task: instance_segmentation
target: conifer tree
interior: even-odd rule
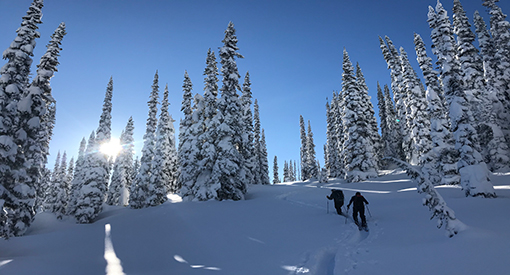
[[[99,154],[99,147],[96,141],[94,132],[92,132],[87,143],[87,148],[85,152],[85,158],[83,167],[81,168],[83,173],[83,181],[79,190],[76,205],[75,217],[78,223],[92,223],[102,210],[106,188],[104,183],[105,175],[104,167],[102,161],[104,157]]]
[[[344,129],[342,120],[344,107],[343,109],[344,104],[342,91],[338,93],[333,92],[333,96],[331,108],[333,118],[334,128],[333,130],[337,140],[336,143],[337,143],[336,147],[337,155],[337,163],[336,165],[337,169],[334,175],[336,178],[344,177],[345,173],[345,166],[343,153],[343,145],[345,136],[344,135]]]
[[[428,105],[427,109],[430,117],[430,136],[432,144],[432,150],[424,156],[427,160],[429,169],[426,174],[434,185],[443,184],[455,185],[460,183],[460,177],[457,170],[458,152],[454,147],[454,141],[449,126],[450,126],[444,101],[440,95],[443,94],[442,89],[439,84],[438,73],[433,69],[432,60],[426,53],[425,45],[420,35],[415,34],[414,42],[417,56],[417,60],[424,76],[425,82],[427,86],[426,95]]]
[[[432,146],[430,140],[430,119],[427,110],[427,103],[424,92],[421,88],[420,81],[415,77],[415,72],[410,63],[406,53],[403,48],[400,48],[400,52],[402,68],[404,89],[407,94],[408,113],[407,126],[411,148],[409,163],[412,165],[422,165],[425,163],[424,156],[431,150]]]
[[[66,180],[67,176],[67,155],[65,151],[63,152],[61,163],[59,167],[58,166],[58,171],[55,179],[53,183],[53,187],[55,196],[55,202],[52,206],[52,210],[56,215],[58,219],[62,219],[66,212],[67,205],[68,199],[68,188]]]
[[[69,200],[67,205],[67,209],[66,211],[67,215],[74,215],[76,211],[76,207],[79,193],[83,184],[85,170],[85,163],[86,159],[85,151],[87,146],[87,142],[85,138],[83,138],[80,144],[78,156],[76,162],[70,189],[69,194]]]
[[[121,134],[120,141],[122,148],[115,160],[111,182],[109,186],[107,199],[106,203],[110,205],[117,205],[126,206],[128,199],[128,190],[132,183],[133,157],[134,153],[133,151],[134,143],[133,137],[134,123],[132,117],[130,117],[125,128]]]
[[[255,159],[253,158],[254,154],[253,141],[253,117],[251,109],[252,101],[252,95],[251,88],[250,75],[247,71],[244,81],[242,91],[241,101],[242,107],[242,117],[243,123],[245,127],[244,133],[242,137],[243,139],[242,153],[245,161],[245,165],[244,169],[246,174],[246,183],[251,185],[254,181],[254,177]]]
[[[466,196],[473,196],[496,197],[495,192],[489,178],[489,171],[480,153],[480,148],[476,131],[471,124],[474,121],[472,113],[469,107],[460,74],[460,65],[456,57],[456,50],[453,37],[451,23],[441,3],[437,2],[436,11],[431,7],[429,7],[429,24],[432,29],[431,37],[435,47],[438,63],[441,67],[441,78],[443,85],[444,93],[449,112],[451,127],[455,140],[455,147],[460,153],[460,158],[458,164],[459,172],[461,176],[461,184]]]
[[[383,89],[384,93],[385,105],[386,123],[388,130],[388,141],[387,139],[388,152],[384,155],[399,159],[403,159],[403,155],[401,143],[401,137],[400,132],[398,129],[398,124],[396,116],[396,113],[388,85],[385,85]]]
[[[280,178],[279,180],[279,176],[278,169],[279,169],[278,164],[277,156],[275,156],[273,164],[273,184],[276,184],[281,183]]]
[[[371,143],[372,143],[376,159],[375,160],[378,165],[382,156],[382,150],[378,127],[374,109],[373,105],[370,100],[370,96],[368,94],[368,88],[363,74],[361,68],[357,62],[356,67],[356,82],[360,90],[361,95],[362,99],[362,103],[361,107],[364,109],[363,112],[369,124],[370,135]]]
[[[30,140],[22,139],[25,135],[21,133],[23,126],[19,125],[20,113],[17,107],[18,103],[27,92],[29,81],[30,67],[32,63],[33,50],[36,44],[35,39],[40,37],[37,24],[41,24],[43,0],[34,0],[22,20],[21,26],[17,30],[17,36],[7,49],[3,53],[3,58],[9,60],[0,70],[0,99],[0,119],[2,126],[0,130],[1,139],[0,144],[0,161],[3,167],[0,172],[0,200],[3,200],[2,213],[8,212],[9,215],[4,216],[3,228],[0,228],[0,237],[22,236],[30,225],[35,215],[36,183],[30,168],[39,168],[40,163],[29,164],[32,160],[28,159],[23,149]],[[30,167],[28,172],[26,166]]]
[[[308,157],[307,142],[307,138],[305,125],[303,117],[300,114],[300,128],[301,146],[300,150],[301,170],[301,180],[305,181],[309,179],[310,177],[309,172],[310,170],[308,166],[308,160],[307,162]]]
[[[283,174],[283,178],[282,182],[286,182],[290,181],[290,172],[289,165],[285,159],[284,163]]]
[[[196,141],[192,134],[193,118],[192,95],[192,83],[187,72],[185,72],[184,80],[182,88],[183,88],[183,98],[181,106],[181,110],[185,116],[180,120],[179,133],[179,142],[178,157],[180,169],[179,178],[178,180],[181,187],[181,195],[190,199],[194,199],[199,186],[195,186],[197,177],[196,174],[199,168],[197,165],[197,151],[192,144]]]
[[[111,120],[113,89],[113,80],[111,76],[107,86],[101,116],[99,121],[99,125],[96,131],[95,141],[99,149],[102,145],[110,142],[111,138]],[[109,183],[110,173],[111,167],[108,155],[98,152],[97,158],[99,162],[99,167],[104,170],[101,172],[104,176],[101,183],[104,187],[103,189],[106,190]],[[106,193],[103,194],[104,200],[106,197]]]
[[[319,169],[317,165],[315,146],[313,137],[313,133],[311,127],[310,121],[308,121],[307,135],[306,142],[306,160],[307,166],[309,170],[307,172],[309,176],[309,179],[317,179],[319,173]]]
[[[244,164],[244,158],[242,154],[242,137],[245,127],[243,121],[239,119],[242,111],[241,103],[238,96],[237,91],[241,90],[239,83],[240,77],[235,59],[244,57],[236,51],[238,51],[237,43],[238,41],[235,32],[234,24],[230,22],[225,32],[225,36],[223,40],[224,45],[219,49],[220,62],[222,66],[221,71],[222,79],[221,96],[218,101],[218,112],[221,117],[220,123],[217,129],[217,149],[218,156],[214,165],[211,176],[212,180],[220,184],[220,188],[217,191],[217,200],[224,200],[229,199],[238,200],[244,199],[244,195],[246,191]]]
[[[345,131],[345,140],[343,145],[344,155],[344,161],[346,169],[346,175],[345,177],[348,182],[357,182],[365,180],[369,178],[377,177],[376,165],[373,146],[371,140],[371,127],[368,121],[364,115],[362,106],[363,102],[362,96],[354,74],[354,69],[347,52],[344,48],[343,56],[344,55],[342,82],[342,90],[344,98],[344,115],[342,119]]]
[[[43,204],[43,209],[55,213],[54,207],[57,202],[58,188],[59,184],[58,181],[60,177],[59,175],[61,171],[60,166],[62,162],[61,159],[61,154],[59,150],[58,152],[55,161],[54,167],[50,175],[50,179],[48,187],[45,192],[43,199],[44,203]]]
[[[253,144],[255,161],[254,164],[254,169],[255,184],[262,184],[263,181],[261,172],[260,161],[260,155],[261,149],[260,145],[261,135],[261,126],[259,112],[259,108],[258,101],[259,100],[255,99],[254,104],[254,119],[253,123],[254,127],[254,135]]]
[[[130,207],[135,209],[144,208],[150,206],[148,199],[155,193],[155,188],[150,181],[152,169],[152,160],[155,153],[155,148],[156,130],[158,121],[157,116],[157,107],[159,94],[158,77],[158,72],[156,71],[154,78],[151,92],[148,103],[149,111],[146,126],[146,131],[143,138],[144,140],[144,145],[142,149],[142,155],[140,161],[140,168],[130,188],[130,198],[129,203]]]
[[[328,172],[328,176],[332,178],[336,178],[341,176],[342,167],[340,167],[339,159],[338,140],[336,130],[336,108],[337,102],[336,104],[335,93],[331,102],[331,108],[328,102],[326,105],[327,123],[327,130],[326,132],[327,136],[326,151],[325,158],[327,155],[327,161],[326,168]]]
[[[152,207],[163,203],[167,200],[166,196],[168,192],[166,184],[172,180],[171,161],[170,150],[171,152],[171,145],[168,137],[171,133],[170,124],[170,116],[168,110],[169,105],[168,98],[169,94],[168,85],[166,85],[162,102],[161,103],[161,111],[157,130],[156,139],[155,154],[152,161],[150,182],[154,189],[154,193],[149,198],[149,202]]]
[[[269,176],[269,170],[268,157],[266,144],[265,137],[264,129],[263,128],[261,132],[260,145],[259,159],[260,175],[260,184],[267,185],[271,184],[270,183]]]

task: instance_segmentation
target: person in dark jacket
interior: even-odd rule
[[[332,189],[331,192],[332,192],[330,196],[325,196],[330,200],[334,200],[334,205],[336,210],[339,215],[342,215],[342,207],[344,203],[344,195],[342,190],[338,190]]]
[[[356,192],[355,196],[352,196],[348,205],[347,204],[347,209],[349,209],[350,205],[353,204],[353,218],[356,224],[359,225],[358,218],[357,219],[358,213],[359,213],[362,222],[361,227],[366,227],[367,226],[365,214],[364,215],[365,209],[365,205],[363,204],[369,204],[367,200],[362,196],[360,192]]]

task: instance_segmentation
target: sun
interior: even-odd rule
[[[108,143],[105,143],[100,146],[100,151],[104,154],[110,157],[116,157],[122,149],[122,147],[120,143],[120,140],[117,138],[112,137]]]

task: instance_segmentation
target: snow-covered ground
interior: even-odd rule
[[[223,274],[506,274],[510,268],[510,175],[499,175],[492,178],[498,195],[497,199],[466,198],[460,189],[453,187],[438,187],[439,191],[460,220],[466,224],[466,229],[452,238],[445,237],[445,229],[437,229],[435,220],[431,221],[428,209],[421,205],[422,195],[416,192],[415,185],[405,174],[394,172],[368,182],[347,184],[340,181],[331,181],[325,184],[299,182],[272,186],[250,186],[246,201],[180,202],[178,197],[160,206],[137,210],[119,207],[108,207],[93,224],[76,224],[72,218],[59,222],[52,213],[38,214],[32,226],[24,237],[0,240],[0,274],[52,274],[104,274],[108,271],[112,274]],[[347,201],[358,189],[368,199],[371,217],[367,211],[369,232],[360,232],[352,222],[336,214],[331,201],[328,214],[326,196],[331,188],[343,188]]]

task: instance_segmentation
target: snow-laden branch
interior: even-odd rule
[[[456,219],[454,211],[446,205],[446,203],[442,196],[438,193],[429,179],[425,177],[419,168],[413,166],[408,163],[398,159],[390,157],[387,157],[383,159],[396,163],[402,169],[406,170],[407,174],[417,181],[418,185],[417,189],[419,193],[426,193],[425,197],[423,200],[423,205],[427,206],[432,213],[431,219],[437,218],[438,222],[437,227],[440,228],[444,225],[447,232],[448,237],[452,237],[459,232],[465,229],[465,226],[460,220]]]

